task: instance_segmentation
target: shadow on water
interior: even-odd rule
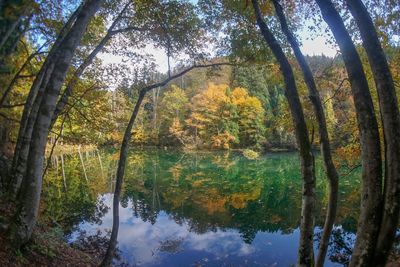
[[[156,266],[188,266],[192,265],[209,266],[239,265],[260,266],[286,266],[295,263],[299,233],[298,229],[301,209],[301,181],[297,153],[280,153],[268,154],[257,160],[249,160],[237,153],[215,152],[186,153],[153,149],[130,152],[120,206],[120,230],[118,238],[119,261],[127,265]],[[64,229],[70,243],[83,238],[79,235],[83,232],[87,235],[106,234],[112,226],[112,195],[119,151],[94,151],[78,155],[57,156],[45,180],[44,193],[45,197],[44,212]],[[356,171],[351,174],[341,178],[339,208],[336,224],[326,262],[326,266],[345,265],[349,259],[358,217],[360,176]],[[319,159],[317,165],[317,212],[315,236],[315,247],[317,247],[324,218],[328,188]]]

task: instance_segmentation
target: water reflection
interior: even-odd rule
[[[218,227],[214,227],[199,233],[193,230],[189,221],[177,222],[164,211],[159,212],[155,222],[145,221],[140,218],[132,215],[133,204],[129,200],[127,207],[120,207],[120,234],[118,238],[118,246],[124,261],[133,264],[145,266],[190,266],[194,264],[199,264],[209,266],[236,266],[246,264],[250,266],[270,266],[278,262],[284,267],[296,261],[297,242],[299,236],[297,228],[291,235],[286,235],[280,232],[270,233],[258,233],[251,244],[244,242],[241,233],[236,229],[225,229]],[[90,234],[95,234],[97,230],[107,230],[112,224],[112,213],[108,212],[104,217],[101,225],[82,223],[79,228]],[[112,200],[112,194],[103,195],[103,201],[111,206]],[[71,240],[77,237],[72,235]]]
[[[246,266],[288,266],[296,262],[299,223],[301,206],[301,184],[297,155],[293,153],[269,154],[259,160],[251,161],[236,153],[183,153],[171,151],[150,150],[132,152],[129,157],[129,164],[126,171],[125,187],[121,199],[118,245],[123,261],[130,265],[155,266],[189,266],[193,265],[208,266]],[[80,157],[73,155],[67,157],[65,168],[67,184],[67,190],[57,190],[63,183],[59,176],[60,171],[53,167],[47,180],[46,193],[47,213],[60,217],[75,215],[74,219],[63,223],[64,228],[71,233],[70,240],[75,240],[80,229],[93,234],[99,229],[103,231],[110,229],[112,224],[112,196],[113,182],[117,158],[116,153],[102,151],[101,169],[96,155],[86,157],[84,164],[88,181],[86,181]],[[354,237],[359,199],[359,178],[357,172],[341,179],[341,195],[336,229],[329,255],[328,266],[335,262],[343,264],[348,260],[346,252]],[[325,213],[327,184],[321,168],[318,168],[318,196],[316,225],[321,227]],[[317,233],[315,247],[319,244]]]

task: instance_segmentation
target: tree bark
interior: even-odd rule
[[[52,71],[54,67],[54,63],[48,61],[45,67],[43,66],[33,84],[29,93],[24,107],[24,111],[21,119],[17,143],[14,151],[13,164],[13,177],[11,177],[10,186],[10,195],[12,198],[16,198],[19,191],[26,171],[26,167],[32,132],[35,121],[34,119],[38,113],[39,107],[44,91],[44,87],[41,87],[41,84],[46,84],[51,76]]]
[[[26,169],[26,165],[31,137],[32,132],[41,100],[48,81],[53,71],[55,56],[58,52],[59,47],[67,34],[71,29],[78,15],[82,11],[83,5],[82,3],[70,17],[67,22],[63,27],[60,32],[47,57],[33,83],[30,90],[26,101],[21,119],[16,146],[14,152],[12,167],[13,177],[10,177],[10,183],[9,187],[10,195],[15,198],[20,188]]]
[[[112,262],[114,255],[116,246],[119,227],[119,210],[120,194],[122,187],[126,161],[128,154],[129,146],[129,142],[131,138],[133,125],[135,121],[146,92],[142,90],[139,95],[129,122],[126,128],[121,146],[120,154],[117,171],[117,175],[115,189],[113,199],[113,223],[111,235],[109,244],[107,249],[106,254],[100,266],[105,267],[110,266]]]
[[[278,62],[286,85],[285,95],[288,101],[295,129],[297,142],[300,151],[301,165],[301,170],[303,182],[302,197],[302,206],[300,232],[300,239],[297,266],[310,266],[314,265],[313,245],[315,208],[315,184],[314,161],[305,120],[294,77],[294,74],[289,62],[279,44],[263,19],[257,0],[252,0],[253,5],[258,25],[264,38]]]
[[[396,93],[391,72],[381,45],[373,22],[366,8],[361,0],[347,0],[347,3],[360,31],[362,40],[372,71],[378,95],[385,142],[385,173],[383,213],[377,245],[375,252],[375,259],[374,266],[384,266],[392,247],[394,240],[399,218],[400,200],[400,117],[399,113]]]
[[[51,120],[60,91],[62,85],[74,53],[83,35],[90,20],[101,5],[102,0],[89,0],[85,2],[81,12],[79,13],[73,26],[60,44],[54,56],[54,68],[50,78],[46,86],[34,125],[31,140],[28,157],[25,180],[18,198],[18,207],[13,219],[9,234],[14,246],[19,247],[29,241],[37,219],[39,205],[41,192],[44,155]]]
[[[320,96],[311,70],[304,56],[301,51],[296,38],[290,30],[281,5],[280,5],[279,0],[273,0],[274,7],[284,33],[293,50],[300,67],[309,92],[309,97],[311,101],[317,121],[319,130],[320,146],[321,152],[323,159],[325,170],[329,183],[329,191],[328,204],[325,222],[319,248],[319,252],[317,257],[316,266],[323,266],[327,251],[330,236],[334,223],[337,211],[338,191],[338,184],[339,176],[332,159],[330,143],[324,111]]]
[[[321,10],[323,18],[329,26],[340,48],[348,75],[352,90],[355,105],[360,136],[362,164],[362,185],[361,208],[357,232],[357,237],[352,256],[350,266],[371,266],[377,242],[381,217],[382,199],[382,166],[379,135],[373,104],[361,61],[354,45],[339,14],[331,1],[323,0],[316,0]]]
[[[57,103],[55,111],[52,120],[51,124],[51,128],[52,128],[57,119],[60,114],[64,109],[68,102],[68,99],[72,93],[74,88],[76,85],[79,79],[85,70],[93,61],[99,52],[106,46],[108,41],[115,35],[119,33],[126,32],[132,30],[142,30],[134,27],[129,27],[117,30],[114,30],[123,15],[130,4],[130,2],[128,2],[114,21],[109,28],[106,35],[104,37],[100,42],[87,57],[83,62],[76,70],[73,75],[70,81],[69,81],[63,94],[59,101]]]

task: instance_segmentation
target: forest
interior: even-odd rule
[[[0,0],[0,266],[362,266],[400,266],[400,113],[398,104],[400,91],[400,2],[395,0],[101,0]]]

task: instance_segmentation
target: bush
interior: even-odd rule
[[[261,155],[257,152],[250,149],[246,149],[242,151],[243,155],[243,156],[247,158],[247,159],[254,160],[259,158],[260,156]]]

